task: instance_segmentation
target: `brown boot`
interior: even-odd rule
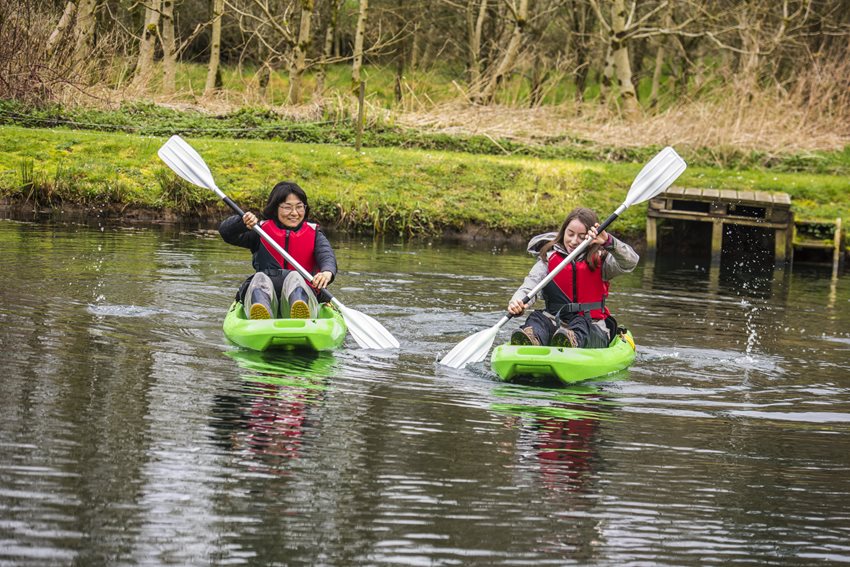
[[[577,339],[573,330],[564,328],[559,328],[553,336],[550,342],[550,346],[562,348],[575,348],[577,344]]]
[[[542,344],[531,327],[526,327],[513,333],[511,337],[511,345],[528,345],[539,346]]]

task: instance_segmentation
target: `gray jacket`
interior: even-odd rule
[[[529,253],[537,257],[537,260],[519,288],[514,293],[512,299],[518,301],[524,297],[549,274],[548,265],[549,257],[556,251],[566,256],[568,253],[561,243],[556,244],[547,254],[545,259],[539,255],[539,251],[542,246],[557,237],[556,231],[534,236],[529,242],[527,249]],[[604,281],[609,281],[619,275],[633,271],[639,260],[639,256],[632,247],[612,236],[612,245],[603,248],[607,251],[602,267],[602,277]],[[530,298],[529,306],[537,301],[538,293]],[[583,254],[579,259],[584,258]]]

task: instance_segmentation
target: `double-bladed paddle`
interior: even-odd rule
[[[210,170],[200,155],[185,141],[174,134],[158,151],[159,157],[180,177],[192,184],[212,190],[237,214],[241,217],[246,213],[216,186]],[[400,344],[396,338],[376,320],[363,313],[345,306],[325,289],[325,293],[330,297],[330,301],[341,313],[350,333],[360,347],[368,349],[379,349],[398,348]],[[294,267],[308,282],[314,277],[293,259],[285,250],[257,225],[252,228]]]
[[[633,182],[625,200],[597,229],[597,234],[602,232],[630,206],[650,199],[666,189],[677,179],[686,168],[686,164],[672,147],[666,147],[644,166]],[[508,311],[495,326],[471,335],[462,341],[440,360],[440,364],[459,369],[469,363],[484,361],[500,328],[514,316]],[[559,272],[576,258],[589,246],[591,240],[589,236],[521,300],[523,304],[528,303],[532,297],[545,287]]]

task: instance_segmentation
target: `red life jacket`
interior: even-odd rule
[[[556,313],[564,303],[565,298],[568,306],[563,312],[576,312],[581,315],[588,310],[592,319],[606,319],[611,313],[604,304],[608,294],[609,282],[602,280],[602,263],[592,271],[586,260],[581,260],[565,266],[544,289],[544,294],[547,304],[547,310]],[[565,256],[558,252],[553,252],[548,259],[548,269],[550,273],[557,266],[562,262]],[[550,288],[554,283],[555,289]]]
[[[280,228],[273,220],[269,219],[260,223],[261,228],[278,244],[301,266],[311,274],[317,273],[314,256],[315,245],[317,234],[317,227],[314,223],[303,222],[300,228],[296,231],[285,228]],[[283,269],[294,270],[296,269],[264,239],[261,239],[263,245],[269,253],[279,264]]]

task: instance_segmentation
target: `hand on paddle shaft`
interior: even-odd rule
[[[328,271],[323,271],[314,275],[311,281],[309,282],[312,287],[318,290],[324,289],[329,285],[334,275]],[[249,230],[253,230],[256,225],[260,222],[257,216],[250,212],[246,212],[242,218],[243,222]]]
[[[608,241],[609,235],[604,229],[601,233],[597,234],[599,223],[596,223],[593,227],[589,228],[585,240],[589,241],[593,244],[605,245]],[[509,303],[507,311],[512,317],[521,316],[530,305],[521,301],[512,299]]]

